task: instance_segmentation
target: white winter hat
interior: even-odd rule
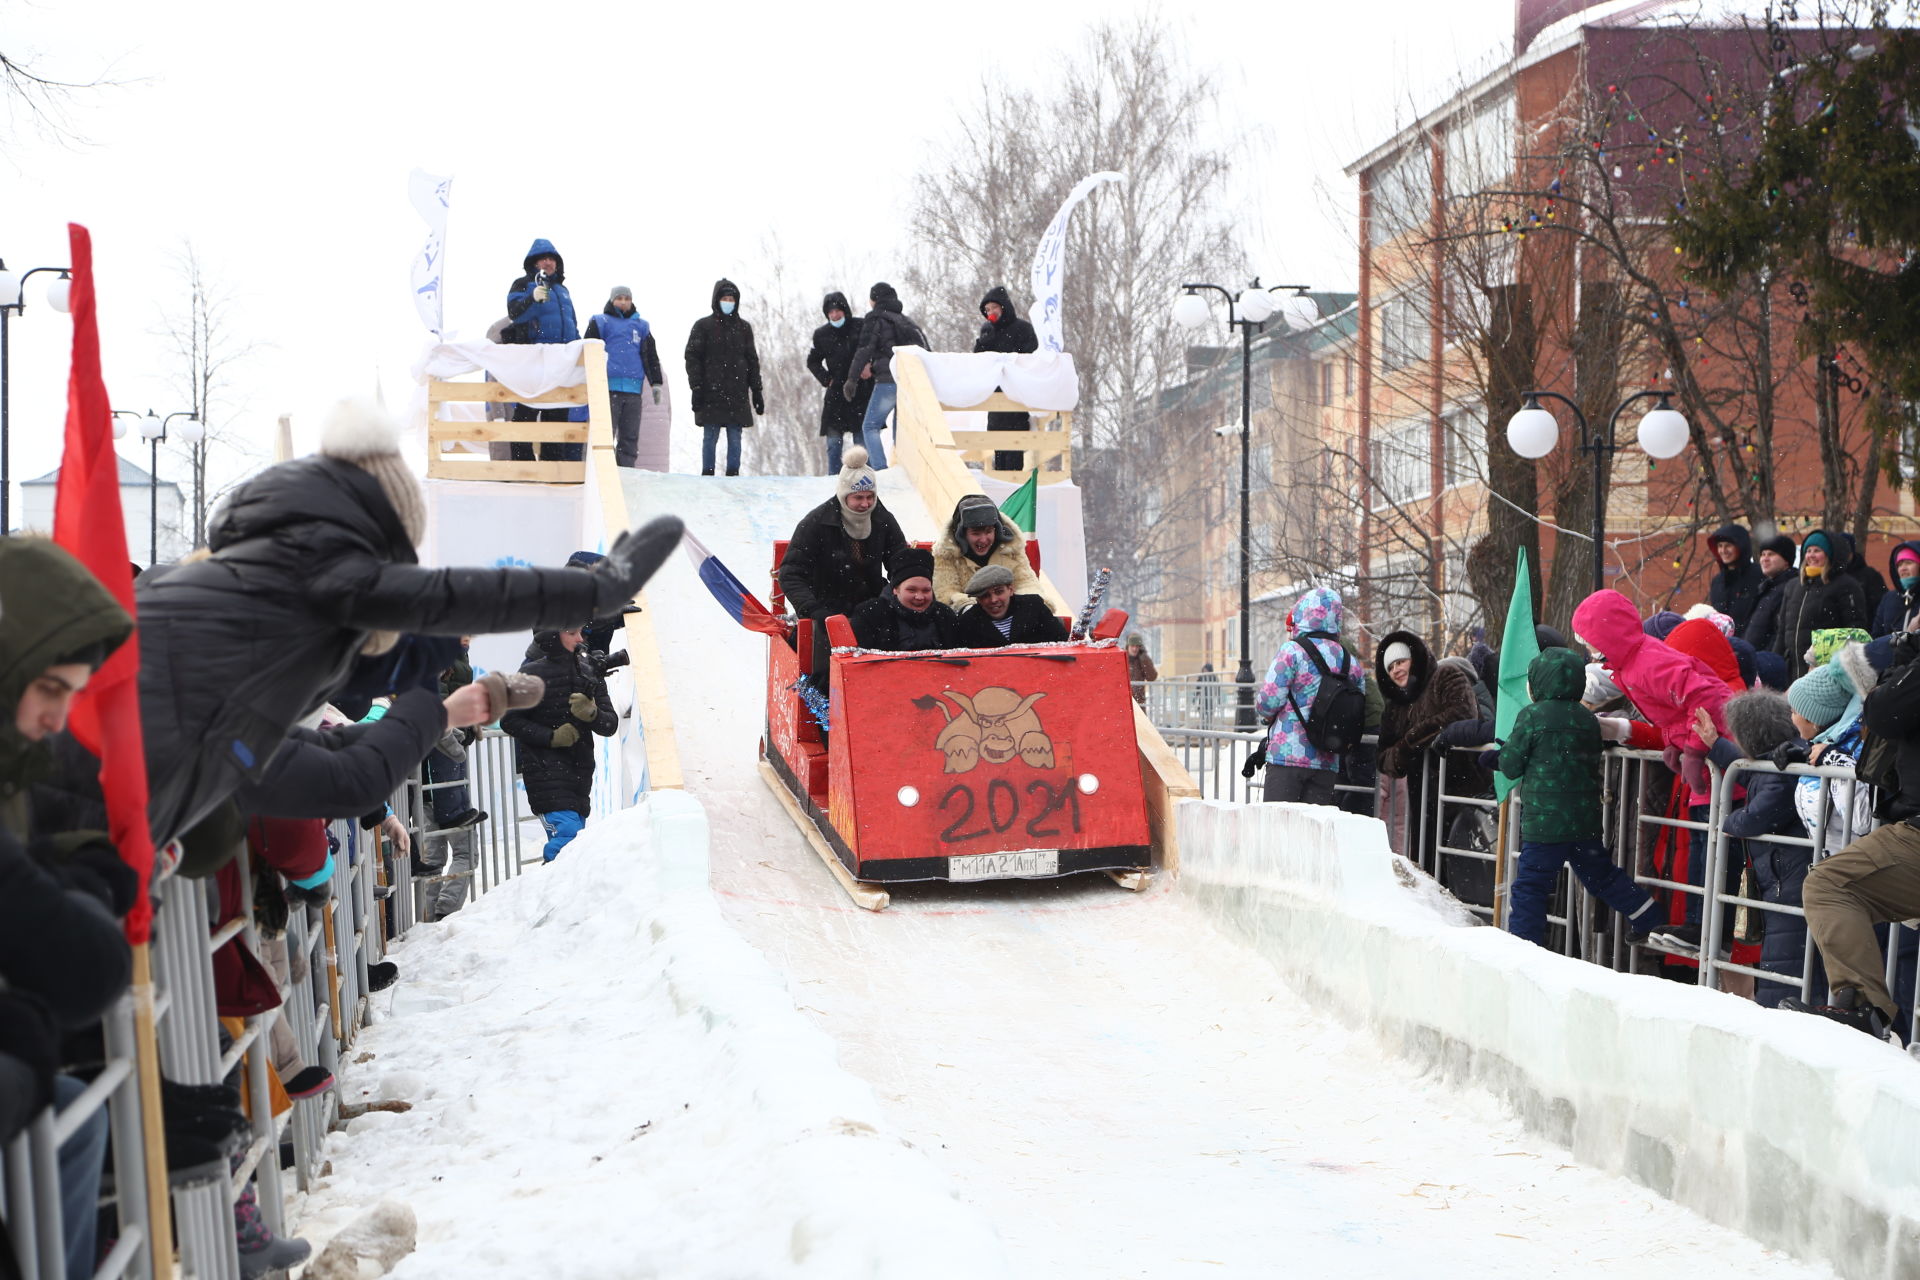
[[[344,400],[334,406],[323,425],[319,452],[323,456],[351,463],[374,477],[398,517],[411,544],[417,548],[424,539],[425,525],[424,499],[418,479],[400,456],[400,427],[382,408],[364,401]]]
[[[869,453],[863,446],[854,445],[844,451],[841,470],[837,478],[836,494],[842,501],[852,493],[862,491],[877,492],[877,475],[868,465]]]
[[[1405,660],[1410,662],[1412,655],[1410,647],[1403,642],[1396,641],[1385,648],[1382,655],[1382,666],[1390,670],[1395,663]]]

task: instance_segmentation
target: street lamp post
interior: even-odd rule
[[[24,311],[24,285],[32,275],[42,272],[58,272],[58,278],[49,285],[46,302],[56,311],[66,312],[69,306],[70,272],[68,268],[36,267],[16,276],[6,269],[4,261],[0,261],[0,535],[11,531],[10,497],[9,378],[9,324],[11,317]]]
[[[1557,444],[1558,426],[1551,412],[1538,403],[1543,397],[1564,405],[1573,413],[1580,431],[1580,449],[1591,456],[1593,500],[1591,535],[1593,546],[1593,590],[1606,588],[1603,550],[1609,459],[1619,449],[1615,433],[1620,416],[1629,406],[1641,400],[1658,397],[1658,404],[1641,419],[1636,436],[1642,449],[1656,459],[1674,458],[1685,448],[1690,432],[1685,416],[1670,406],[1669,390],[1651,389],[1637,392],[1621,402],[1610,416],[1605,437],[1593,438],[1584,414],[1573,400],[1556,392],[1537,390],[1524,392],[1523,407],[1512,416],[1507,427],[1508,444],[1520,455],[1533,460],[1546,456]]]
[[[1242,338],[1242,386],[1240,428],[1240,482],[1239,661],[1236,673],[1236,729],[1252,729],[1255,723],[1250,634],[1250,473],[1251,337],[1279,312],[1291,328],[1304,328],[1317,318],[1317,308],[1304,285],[1261,286],[1257,278],[1238,294],[1216,283],[1185,283],[1173,309],[1175,322],[1192,330],[1206,325],[1211,313],[1201,290],[1216,292],[1227,301],[1230,328],[1238,328]],[[1272,294],[1288,290],[1286,299],[1277,301]]]
[[[158,445],[168,439],[168,425],[176,418],[188,419],[177,432],[179,438],[190,444],[198,443],[204,436],[204,426],[194,418],[191,411],[176,411],[162,418],[150,409],[140,422],[140,435],[150,442],[149,493],[150,543],[149,568],[158,563],[157,548],[157,467]]]

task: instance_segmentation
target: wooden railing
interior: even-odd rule
[[[556,389],[534,397],[525,397],[496,382],[431,379],[428,385],[429,442],[428,477],[495,482],[583,483],[587,480],[586,447],[596,423],[604,434],[610,433],[611,416],[604,347],[597,339],[582,343],[580,361],[587,374],[583,385]],[[441,419],[439,406],[446,403],[531,404],[546,407],[587,406],[587,422],[526,422]],[[475,452],[446,446],[465,444],[491,446],[523,442],[532,444],[555,443],[580,446],[580,460],[515,461],[491,456],[494,450]]]
[[[1024,412],[1031,415],[1031,429],[1021,432],[991,431],[951,431],[951,439],[967,463],[981,466],[985,474],[995,479],[1016,482],[1023,480],[1034,467],[1040,467],[1042,484],[1071,480],[1072,412],[1034,410],[997,391],[978,405],[960,406],[941,404],[945,412]],[[991,465],[996,451],[1024,451],[1026,465],[1014,470],[997,470]]]

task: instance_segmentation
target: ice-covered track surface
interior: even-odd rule
[[[1682,1267],[1690,1277],[1812,1277],[1830,1274],[1770,1252],[1627,1181],[1574,1166],[1566,1152],[1527,1134],[1484,1096],[1455,1092],[1384,1056],[1371,1037],[1331,1022],[1297,1000],[1263,959],[1221,935],[1165,882],[1134,895],[1095,875],[1046,882],[891,886],[892,908],[876,916],[850,904],[763,785],[754,765],[763,719],[765,640],[733,625],[679,557],[649,587],[688,787],[710,815],[713,885],[727,919],[786,976],[797,1005],[840,1045],[842,1065],[874,1086],[894,1123],[997,1225],[1019,1277],[1301,1276],[1643,1277]],[[763,600],[772,543],[833,491],[829,478],[721,478],[625,473],[632,518],[672,511]],[[904,476],[883,472],[882,495],[911,539],[936,531]]]

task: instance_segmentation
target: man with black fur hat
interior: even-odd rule
[[[959,646],[969,648],[988,648],[1011,644],[1054,643],[1069,640],[1067,628],[1038,595],[1015,594],[1012,574],[1002,565],[990,564],[975,573],[965,588],[974,605],[958,615]]]
[[[894,553],[887,563],[889,586],[885,592],[856,609],[850,619],[857,643],[861,648],[900,652],[946,649],[958,645],[958,619],[951,609],[934,599],[932,582],[933,562],[931,552],[909,546]]]

